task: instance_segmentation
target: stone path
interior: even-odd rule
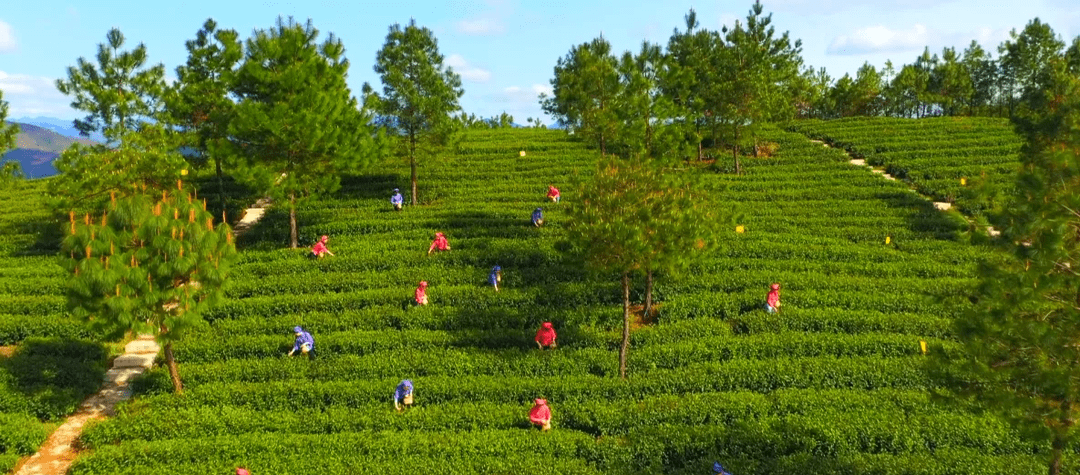
[[[233,227],[234,237],[238,237],[247,231],[256,224],[261,219],[265,212],[266,208],[271,202],[268,198],[260,198],[253,206],[246,209],[243,216],[237,224]]]
[[[37,452],[16,468],[15,475],[65,475],[77,455],[74,445],[86,424],[91,421],[114,415],[117,404],[131,397],[130,381],[151,367],[160,349],[152,335],[140,335],[137,339],[130,342],[125,346],[125,353],[114,359],[112,368],[106,372],[103,388],[96,394],[84,401],[75,414],[71,416],[51,434]],[[259,222],[270,202],[269,198],[261,198],[252,207],[245,210],[245,214],[233,229],[234,236],[238,237]]]
[[[83,428],[90,421],[113,415],[117,404],[131,397],[130,381],[151,367],[160,349],[151,335],[140,335],[137,339],[130,342],[125,346],[125,353],[114,359],[112,368],[105,373],[105,385],[99,392],[86,400],[72,416],[53,432],[35,454],[28,459],[15,471],[15,475],[64,475],[77,455],[73,447]]]

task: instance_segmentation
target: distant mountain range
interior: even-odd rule
[[[76,137],[65,135],[53,129],[25,123],[13,122],[20,127],[18,132],[14,149],[4,154],[0,161],[12,160],[20,163],[23,171],[28,178],[39,178],[58,174],[52,162],[65,150],[74,143],[87,144],[96,143],[90,139],[77,137],[78,133],[75,131]]]
[[[83,138],[73,124],[72,120],[59,119],[50,117],[42,117],[27,117],[11,119],[9,122],[32,125],[50,130],[64,136],[74,138]],[[89,139],[98,142],[105,142],[104,136],[99,132],[95,132],[90,135]]]

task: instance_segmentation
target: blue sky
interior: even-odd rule
[[[146,43],[152,63],[163,63],[173,78],[175,67],[186,60],[185,40],[192,38],[207,17],[213,17],[221,27],[236,29],[245,38],[255,29],[271,27],[279,15],[312,20],[321,33],[333,32],[343,40],[351,66],[348,83],[356,94],[365,81],[380,86],[371,66],[390,25],[414,19],[435,31],[442,53],[463,78],[465,93],[461,102],[465,111],[488,117],[507,111],[520,123],[541,114],[535,95],[548,89],[554,64],[573,46],[604,34],[618,51],[637,49],[643,39],[664,44],[692,6],[704,27],[715,29],[745,17],[752,1],[612,0],[576,0],[324,1],[291,1],[189,0],[178,2],[96,0],[92,2],[38,0],[31,2],[9,2],[0,11],[0,88],[10,105],[9,118],[41,115],[69,119],[80,115],[52,85],[80,55],[91,59],[109,27],[120,27],[130,45]],[[945,46],[965,47],[973,38],[993,52],[1012,28],[1019,30],[1031,19],[1038,16],[1067,41],[1080,34],[1080,0],[979,1],[975,0],[768,0],[763,3],[778,29],[802,40],[805,63],[826,68],[834,78],[854,71],[866,61],[879,66],[889,59],[898,64],[910,62],[928,45],[937,53]]]

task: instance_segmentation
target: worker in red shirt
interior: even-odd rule
[[[766,309],[768,313],[779,313],[781,305],[780,298],[780,283],[772,283],[770,292],[767,294]]]
[[[532,424],[538,427],[543,431],[551,430],[551,411],[545,399],[535,399],[535,404],[529,413],[529,419]]]
[[[313,247],[311,256],[314,258],[321,258],[325,255],[335,256],[327,247],[328,237],[327,235],[323,235],[317,243]]]
[[[557,335],[551,322],[544,322],[538,330],[535,337],[535,341],[540,349],[551,348],[555,348]]]
[[[441,251],[446,251],[450,250],[448,240],[442,232],[437,232],[434,240],[429,248],[429,255],[436,250]]]
[[[554,186],[549,184],[549,189],[547,194],[547,198],[548,198],[553,202],[558,203],[560,200],[560,191]]]
[[[428,304],[428,298],[426,294],[426,289],[429,284],[425,281],[420,281],[419,285],[415,291],[415,301],[417,305],[423,306]]]

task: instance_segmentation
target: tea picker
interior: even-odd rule
[[[561,199],[560,195],[560,191],[555,187],[553,185],[549,185],[549,189],[546,196],[554,203],[558,203]]]
[[[435,238],[430,247],[428,253],[429,255],[436,250],[441,251],[446,251],[450,250],[450,246],[448,240],[445,235],[441,232],[436,232]]]
[[[551,348],[555,348],[557,335],[551,322],[544,322],[538,330],[535,336],[535,340],[540,349]]]
[[[535,399],[535,404],[529,413],[529,421],[535,426],[539,427],[543,431],[551,430],[551,411],[545,399]]]
[[[732,475],[730,472],[726,471],[722,465],[718,462],[714,462],[713,469],[713,474],[716,475]]]
[[[533,225],[537,227],[542,226],[544,221],[543,217],[542,208],[537,207],[532,214],[531,219]]]
[[[495,291],[499,291],[499,283],[501,283],[501,266],[494,266],[490,274],[488,280],[490,285],[494,287]]]
[[[416,305],[424,306],[428,304],[428,298],[426,294],[426,289],[429,284],[425,281],[421,281],[415,291],[415,295],[414,296]]]
[[[327,247],[328,237],[327,235],[323,235],[317,243],[313,246],[312,251],[311,258],[321,258],[325,255],[335,256]]]
[[[402,380],[396,388],[394,395],[394,401],[395,409],[399,412],[409,407],[413,404],[413,383],[409,380]]]
[[[391,198],[390,201],[393,206],[395,210],[400,211],[402,210],[403,202],[403,198],[401,194],[396,187],[393,191],[394,193]]]
[[[780,283],[772,283],[770,292],[768,293],[765,307],[768,313],[779,313],[781,305],[780,298]]]
[[[316,356],[314,339],[311,334],[303,330],[301,326],[297,326],[293,329],[295,336],[295,340],[293,349],[288,354],[290,357],[298,351],[309,357],[309,360],[314,360]]]

